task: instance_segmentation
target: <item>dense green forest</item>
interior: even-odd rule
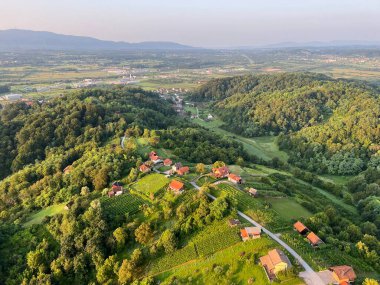
[[[232,163],[241,156],[249,159],[242,146],[193,127],[175,114],[170,102],[160,99],[158,94],[137,89],[121,88],[85,90],[69,94],[42,104],[30,107],[22,103],[9,104],[1,110],[1,145],[1,157],[6,164],[1,166],[1,174],[4,179],[0,181],[0,284],[90,284],[95,281],[99,284],[128,284],[141,274],[140,267],[164,252],[172,252],[177,246],[176,240],[205,225],[221,219],[232,210],[233,204],[225,197],[211,203],[205,194],[191,195],[184,201],[173,204],[165,200],[154,202],[133,196],[137,203],[145,205],[144,212],[148,218],[129,217],[128,211],[123,214],[104,211],[100,204],[111,182],[120,179],[128,183],[135,181],[139,175],[137,168],[147,157],[147,153],[142,152],[134,141],[141,136],[153,145],[159,143],[185,159],[207,163],[212,160],[225,160]],[[71,210],[51,218],[45,218],[43,225],[24,226],[31,214],[49,206],[69,202]],[[128,258],[120,258],[119,254],[129,248],[135,249]],[[202,143],[204,150],[191,143],[193,139]],[[69,175],[63,173],[64,168],[71,165],[72,169]],[[120,138],[125,135],[127,139],[122,148]],[[167,226],[161,226],[161,220],[171,221]],[[158,240],[153,238],[153,233],[163,235]],[[174,228],[171,220],[176,211]],[[141,284],[150,284],[148,279]],[[184,144],[184,152],[179,150]]]
[[[253,75],[213,80],[201,87],[191,95],[193,101],[212,102],[212,108],[225,123],[224,128],[230,131],[247,136],[280,135],[278,141],[280,148],[290,153],[289,161],[295,165],[314,172],[347,175],[357,174],[369,167],[380,167],[380,103],[379,90],[367,84],[342,80],[334,80],[323,75],[303,73],[286,73],[273,75]]]

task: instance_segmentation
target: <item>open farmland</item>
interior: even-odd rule
[[[132,194],[127,193],[121,194],[123,195],[112,197],[102,197],[100,200],[105,213],[110,214],[116,215],[135,214],[139,209],[139,208],[142,204],[146,204],[147,202],[141,198]]]

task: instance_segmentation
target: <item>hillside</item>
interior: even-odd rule
[[[213,80],[201,87],[191,96],[192,100],[204,102],[213,101],[213,110],[224,123],[224,129],[249,137],[271,135],[279,135],[279,147],[290,154],[290,161],[296,165],[315,172],[345,175],[356,174],[370,166],[375,168],[380,166],[379,150],[380,124],[380,91],[366,84],[332,79],[323,75],[298,73],[284,73],[284,74],[235,77],[230,78]]]
[[[134,43],[105,41],[89,37],[64,35],[48,32],[24,30],[0,30],[0,50],[12,51],[15,50],[138,50],[142,49],[147,50],[184,50],[193,49],[192,47],[170,42],[148,42]]]

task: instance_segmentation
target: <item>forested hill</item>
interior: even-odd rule
[[[337,174],[355,174],[369,166],[380,167],[380,105],[379,90],[364,83],[351,82],[344,80],[335,80],[323,75],[304,73],[285,73],[272,75],[254,75],[212,80],[191,95],[194,101],[213,101],[214,110],[225,123],[225,129],[247,136],[280,135],[279,139],[280,147],[290,152],[290,162],[313,171]]]
[[[99,145],[103,143],[110,137],[117,135],[121,137],[124,133],[126,126],[137,125],[143,128],[164,128],[174,121],[175,113],[170,104],[160,99],[157,94],[139,89],[105,89],[85,90],[55,99],[40,105],[36,104],[30,107],[23,103],[11,104],[4,107],[0,112],[0,159],[1,163],[0,172],[0,179],[36,161],[44,160],[48,153],[61,153],[87,142],[93,142]]]

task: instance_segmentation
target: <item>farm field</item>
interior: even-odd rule
[[[164,284],[171,284],[173,276],[183,284],[246,284],[250,278],[253,278],[253,284],[270,284],[262,267],[257,264],[257,259],[275,246],[274,242],[264,237],[263,238],[239,243],[225,249],[217,252],[206,258],[197,259],[156,275],[156,278]],[[290,277],[289,280],[281,282],[281,284],[291,285],[294,284],[304,284],[298,277]],[[280,284],[278,283],[270,283],[273,284]]]
[[[157,173],[153,173],[144,177],[134,184],[133,183],[132,188],[138,191],[147,195],[151,193],[155,194],[169,183],[169,179],[163,175]]]
[[[48,216],[52,216],[60,213],[64,211],[65,203],[60,204],[54,205],[53,205],[46,208],[32,215],[28,221],[24,223],[24,226],[27,227],[31,226],[35,224],[39,224],[42,223],[43,219]]]
[[[281,217],[291,221],[297,219],[301,217],[306,218],[310,217],[312,215],[310,212],[295,201],[289,198],[264,198],[265,201],[271,203],[272,207]]]
[[[101,204],[106,214],[117,215],[134,214],[138,212],[140,206],[148,203],[148,202],[137,196],[129,193],[125,193],[119,196],[109,197],[105,196],[100,199]]]
[[[194,119],[193,121],[200,125],[213,131],[221,135],[227,136],[243,144],[247,152],[265,160],[269,160],[275,157],[277,157],[284,161],[287,161],[288,155],[284,152],[279,150],[275,142],[276,138],[275,136],[271,136],[252,138],[246,138],[230,132],[221,128],[224,123],[220,120],[216,118],[212,120],[207,122],[201,119]]]

